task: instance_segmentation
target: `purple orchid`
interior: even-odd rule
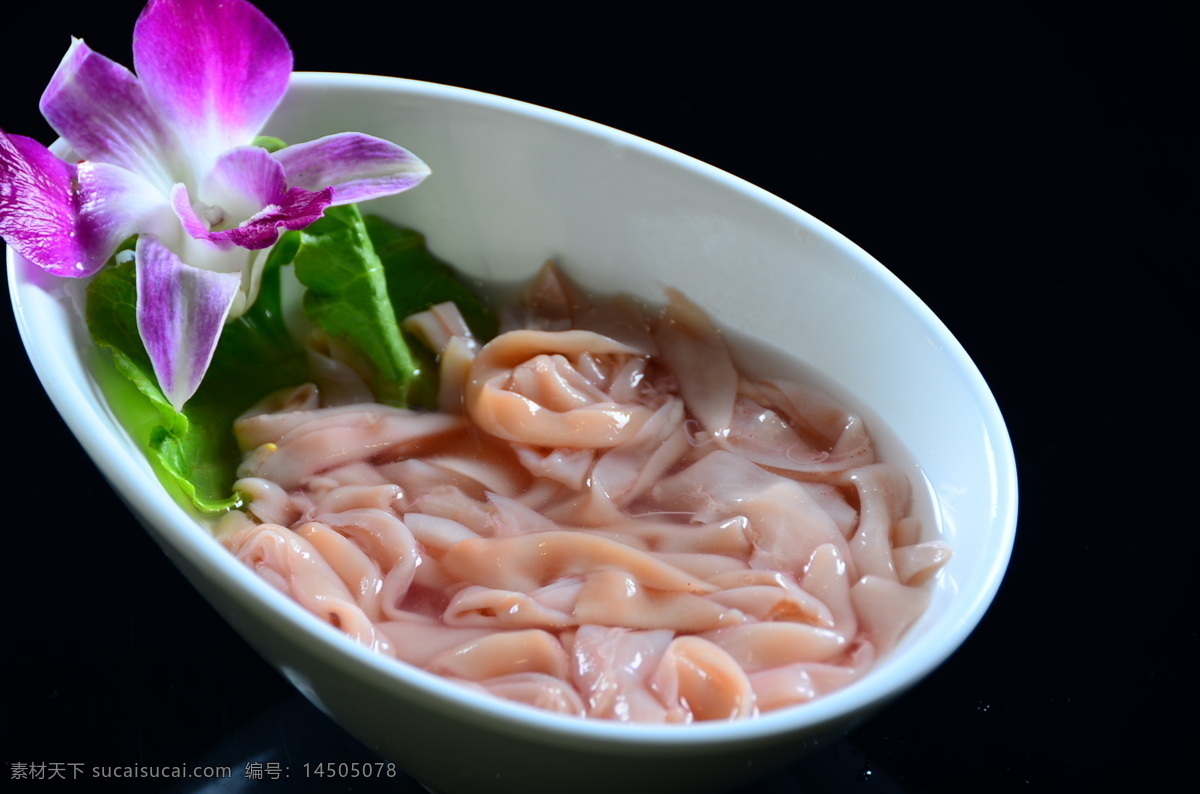
[[[135,255],[139,330],[165,395],[177,409],[192,396],[206,371],[226,318],[240,314],[253,302],[267,251],[285,230],[303,228],[321,217],[327,207],[398,193],[419,184],[430,171],[417,157],[393,143],[359,133],[342,133],[271,152],[252,143],[283,96],[292,70],[292,54],[281,32],[256,8],[244,0],[149,0],[135,26],[133,45],[135,74],[74,40],[43,95],[41,112],[75,156],[62,160],[34,140],[0,131],[0,233],[16,252],[52,274],[86,278],[103,266],[123,240],[139,234]]]

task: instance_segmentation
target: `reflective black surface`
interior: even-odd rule
[[[530,101],[618,127],[697,157],[772,191],[843,232],[895,272],[938,314],[977,362],[1010,424],[1021,478],[1021,518],[1012,565],[991,612],[962,649],[926,681],[826,751],[746,790],[756,792],[1058,791],[1131,771],[1153,785],[1184,764],[1183,743],[1166,716],[1194,714],[1196,638],[1193,385],[1198,136],[1186,112],[1194,99],[1181,19],[1072,13],[1024,3],[972,4],[970,10],[899,9],[873,2],[842,11],[765,11],[752,4],[669,13],[620,4],[523,11],[500,5],[422,9],[371,0],[309,15],[296,3],[260,3],[291,39],[300,69],[392,74],[464,86]],[[346,784],[304,775],[304,764],[378,760],[308,705],[210,610],[129,516],[79,449],[36,384],[6,311],[3,322],[9,428],[5,491],[11,498],[1,532],[4,600],[2,780],[39,763],[46,770],[160,764],[232,766],[236,775],[219,786],[190,780],[170,791],[341,791]],[[0,128],[50,141],[35,103],[73,33],[124,64],[137,4],[70,1],[24,10],[8,23],[0,61]],[[246,779],[247,763],[288,767],[288,778]],[[43,789],[51,783],[14,779],[11,791]],[[378,790],[378,782],[355,781],[354,791]]]

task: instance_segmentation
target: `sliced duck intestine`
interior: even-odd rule
[[[438,414],[371,404],[342,404],[345,387],[305,385],[273,394],[237,421],[234,432],[245,454],[237,484],[249,507],[222,520],[218,536],[238,557],[278,589],[364,645],[481,692],[561,714],[635,722],[686,722],[739,719],[810,701],[866,675],[877,657],[895,647],[927,606],[931,583],[951,556],[946,543],[923,536],[904,471],[878,460],[862,420],[838,401],[806,383],[740,372],[724,336],[698,308],[676,293],[658,314],[629,299],[587,297],[553,268],[543,273],[526,303],[509,313],[526,323],[480,346],[455,308],[439,306],[410,323],[438,356],[443,385]]]

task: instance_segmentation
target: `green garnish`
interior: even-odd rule
[[[231,430],[235,418],[272,392],[311,381],[306,354],[284,323],[281,293],[285,265],[294,264],[296,278],[307,288],[303,303],[308,318],[328,334],[346,339],[369,359],[376,369],[375,388],[379,400],[404,407],[430,407],[437,399],[437,368],[433,357],[399,328],[400,319],[444,301],[455,301],[477,337],[486,340],[495,334],[498,322],[484,304],[455,275],[453,269],[428,252],[423,236],[374,217],[363,218],[354,206],[328,208],[325,217],[300,232],[290,232],[274,247],[264,270],[259,295],[251,309],[225,327],[203,383],[181,412],[174,409],[159,387],[136,327],[134,267],[131,262],[102,269],[87,289],[86,321],[96,345],[111,351],[116,373],[101,373],[102,384],[117,417],[144,448],[163,481],[203,513],[224,512],[241,501],[232,489],[241,455]]]

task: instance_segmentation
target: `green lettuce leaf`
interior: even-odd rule
[[[232,432],[233,420],[268,394],[312,380],[305,354],[283,322],[281,268],[293,263],[296,277],[307,289],[303,302],[307,316],[327,333],[345,338],[365,354],[377,370],[374,386],[378,400],[406,407],[430,407],[436,402],[437,372],[435,357],[399,328],[399,319],[440,302],[456,301],[476,336],[485,341],[495,335],[498,321],[481,300],[457,278],[452,268],[431,255],[420,233],[398,228],[375,217],[364,219],[354,206],[329,208],[323,218],[302,231],[286,233],[272,250],[262,277],[259,295],[251,310],[225,327],[202,385],[179,413],[161,392],[136,327],[134,264],[110,264],[89,284],[86,311],[88,328],[97,346],[111,352],[114,369],[100,372],[101,385],[116,416],[142,446],[165,484],[203,512],[221,512],[239,504],[240,497],[231,490],[241,455]]]
[[[436,392],[430,390],[430,378],[422,377],[424,365],[402,337],[389,297],[385,271],[366,231],[361,214],[354,205],[327,208],[324,217],[300,232],[301,243],[293,261],[297,280],[307,288],[303,301],[306,316],[330,335],[346,339],[366,355],[378,372],[373,386],[378,400],[397,406],[429,406]]]
[[[286,142],[274,136],[269,136],[261,135],[254,138],[253,145],[266,149],[269,152],[275,152],[287,147]]]
[[[280,294],[280,265],[289,260],[298,240],[281,241],[273,251],[264,272],[258,300],[248,313],[226,326],[202,385],[180,412],[176,412],[163,395],[137,331],[135,307],[136,288],[133,263],[108,266],[89,284],[85,318],[96,345],[111,351],[116,370],[125,380],[105,378],[102,386],[117,417],[146,451],[162,480],[203,512],[222,512],[240,502],[232,487],[240,455],[231,429],[235,418],[272,391],[305,382],[309,378],[305,355],[284,327]]]
[[[368,357],[378,372],[374,384],[377,400],[404,407],[432,407],[436,404],[437,374],[435,357],[400,328],[399,320],[441,302],[456,301],[475,334],[484,341],[495,335],[498,321],[477,296],[460,281],[451,267],[429,254],[422,234],[397,227],[376,217],[363,218],[354,205],[326,209],[326,216],[300,232],[301,240],[294,262],[297,278],[307,289],[303,302],[306,315],[327,333],[347,339]]]
[[[498,320],[487,306],[459,277],[456,270],[436,257],[427,249],[425,236],[414,230],[398,227],[376,216],[365,216],[364,223],[369,237],[385,269],[389,295],[396,317],[401,319],[444,302],[454,302],[478,340],[486,342],[498,333]]]

